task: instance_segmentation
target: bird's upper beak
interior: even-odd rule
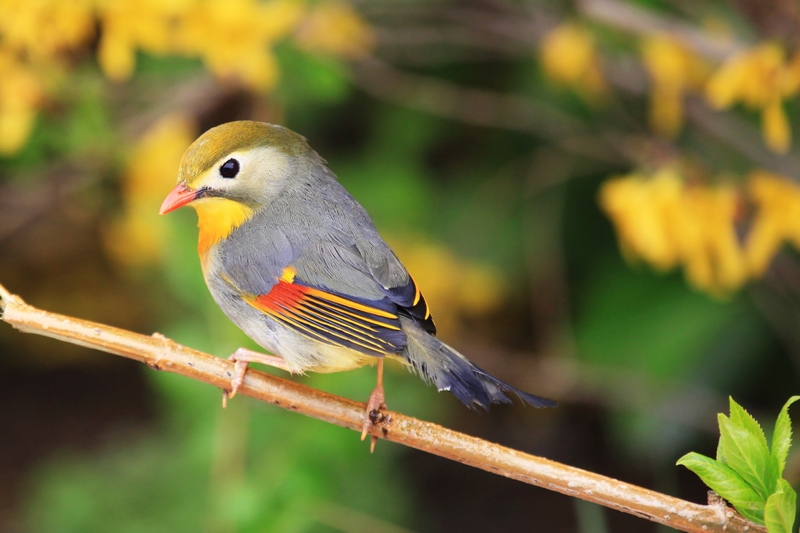
[[[159,214],[163,215],[187,204],[197,198],[199,191],[190,189],[183,183],[179,183],[169,194],[165,199],[161,206]]]

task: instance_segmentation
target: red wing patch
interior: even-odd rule
[[[406,346],[406,338],[400,327],[398,315],[377,306],[386,307],[386,303],[350,298],[293,282],[294,272],[286,272],[270,292],[247,300],[249,304],[269,316],[316,340],[330,344],[345,346],[371,355],[382,355],[399,352]]]

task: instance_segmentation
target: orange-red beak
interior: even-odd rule
[[[180,182],[169,194],[165,199],[161,206],[159,214],[163,215],[187,204],[197,198],[199,191],[190,189]]]

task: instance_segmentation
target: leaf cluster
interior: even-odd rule
[[[787,410],[800,396],[792,396],[784,405],[779,414],[774,428],[771,447],[769,446],[764,432],[756,420],[743,408],[730,398],[730,416],[719,413],[720,438],[715,460],[692,451],[680,458],[677,463],[686,467],[698,475],[704,483],[725,499],[746,518],[758,524],[765,525],[770,533],[790,533],[795,519],[796,509],[796,492],[782,476],[791,444],[791,422]]]

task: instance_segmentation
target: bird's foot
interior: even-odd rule
[[[260,363],[287,371],[287,372],[292,373],[283,358],[259,353],[245,348],[240,348],[227,358],[234,363],[234,373],[231,382],[231,391],[224,390],[222,404],[224,409],[227,404],[227,400],[234,397],[243,383],[244,379],[249,363]]]
[[[385,415],[381,413],[381,409],[386,409],[384,388],[380,383],[372,392],[366,405],[364,421],[362,428],[361,440],[363,441],[371,430],[385,419]],[[372,435],[371,437],[370,452],[373,453],[378,440],[378,436]]]

